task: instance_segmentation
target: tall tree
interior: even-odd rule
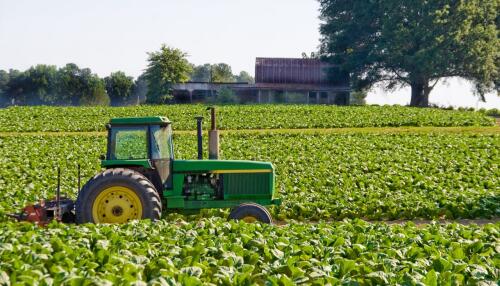
[[[145,78],[148,83],[148,87],[147,102],[152,103],[165,103],[172,94],[172,85],[176,83],[181,83],[187,81],[192,71],[192,67],[186,58],[187,54],[178,49],[169,47],[163,44],[159,51],[148,53],[149,56],[148,61],[149,63],[145,73]]]
[[[234,76],[233,76],[231,67],[227,64],[223,63],[218,63],[220,64],[216,64],[212,65],[211,70],[211,82],[234,82],[235,80]]]
[[[24,92],[26,95],[26,104],[32,105],[35,104],[43,104],[50,105],[56,103],[58,99],[57,88],[57,68],[56,66],[40,64],[30,68],[25,73]]]
[[[21,105],[25,104],[26,100],[25,93],[24,94],[25,86],[25,82],[26,80],[25,73],[14,69],[10,69],[8,74],[9,80],[7,84],[5,92],[6,96],[10,102],[10,104]]]
[[[84,85],[83,78],[88,76],[90,74],[90,70],[82,71],[76,64],[72,63],[68,63],[63,67],[58,70],[58,91],[59,97],[58,104],[67,105],[78,105]]]
[[[378,83],[383,83],[388,90],[405,86],[411,86],[411,106],[428,106],[430,93],[439,80],[451,77],[462,77],[474,83],[476,92],[484,99],[484,93],[498,87],[500,42],[498,38],[498,12],[500,8],[500,0],[472,0],[468,1],[450,0],[406,1],[384,0],[365,1],[361,0],[319,0],[321,7],[321,55],[339,65],[350,74],[354,89],[369,88]]]
[[[110,98],[112,105],[123,105],[130,101],[133,94],[134,86],[134,81],[133,77],[127,75],[121,71],[111,73],[108,77],[104,78],[105,85],[107,94]]]

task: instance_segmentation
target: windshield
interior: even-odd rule
[[[148,159],[147,126],[140,126],[136,127],[130,126],[132,127],[113,127],[111,132],[110,152],[109,157],[113,160],[123,160],[144,159]]]
[[[151,148],[152,152],[152,159],[168,159],[172,158],[172,154],[171,137],[172,133],[170,124],[166,126],[151,126],[152,138]]]

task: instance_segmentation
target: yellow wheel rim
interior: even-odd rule
[[[243,221],[247,223],[254,223],[258,220],[255,217],[251,216],[245,216],[247,217],[243,217],[242,220]]]
[[[120,186],[113,186],[102,191],[96,198],[92,207],[92,213],[94,222],[99,223],[125,223],[129,221],[142,218],[142,204],[138,195],[132,190],[126,187]]]

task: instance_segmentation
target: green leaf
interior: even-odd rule
[[[438,280],[436,272],[435,273],[434,269],[433,269],[429,271],[425,277],[424,281],[425,285],[430,286],[437,286],[438,284]]]

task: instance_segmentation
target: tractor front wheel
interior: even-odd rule
[[[232,209],[230,213],[228,218],[231,220],[241,220],[248,223],[252,223],[258,221],[268,224],[272,224],[272,218],[268,210],[263,206],[258,204],[252,203],[244,203]]]
[[[76,218],[76,223],[85,223],[89,222],[98,223],[125,223],[132,220],[143,219],[159,220],[161,215],[161,201],[158,193],[152,183],[140,173],[130,169],[122,168],[106,169],[94,177],[87,182],[79,193],[75,206]]]

